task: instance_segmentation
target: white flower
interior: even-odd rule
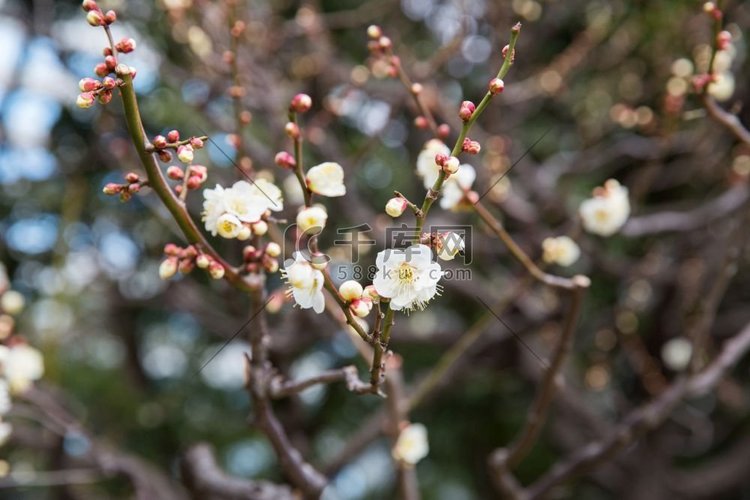
[[[218,184],[214,189],[207,189],[203,191],[204,199],[202,215],[206,230],[215,236],[219,233],[226,238],[234,238],[240,235],[243,223],[257,223],[268,209],[278,211],[283,209],[283,199],[281,190],[272,183],[264,179],[258,179],[252,184],[245,181],[238,181],[230,188],[224,188]],[[225,227],[219,228],[220,221]]]
[[[10,411],[11,407],[10,388],[8,383],[5,379],[0,379],[0,416],[7,414]]]
[[[462,236],[454,232],[446,232],[448,233],[439,234],[438,240],[436,246],[436,252],[439,258],[443,260],[453,260],[457,254],[464,251],[465,247],[465,242]]]
[[[323,312],[325,307],[324,296],[322,292],[322,288],[324,284],[324,277],[321,271],[314,269],[301,253],[297,252],[294,255],[294,261],[290,263],[286,263],[285,268],[282,273],[290,286],[293,298],[297,304],[303,309],[307,309],[312,308],[318,314]]]
[[[222,237],[229,239],[236,238],[241,232],[243,228],[242,222],[234,215],[229,213],[224,213],[217,219],[216,227],[218,234]]]
[[[417,173],[423,180],[425,189],[431,188],[438,177],[441,170],[440,166],[435,163],[435,156],[440,153],[450,157],[451,150],[444,143],[437,139],[430,139],[424,146],[417,159],[416,165],[417,169]]]
[[[0,420],[0,446],[4,445],[7,441],[11,434],[12,428],[11,424]]]
[[[608,179],[603,187],[595,189],[593,197],[582,202],[579,211],[586,231],[603,236],[609,236],[617,232],[625,223],[630,213],[630,205],[628,197],[628,190],[613,179]]]
[[[432,260],[433,256],[430,248],[421,244],[416,244],[404,249],[389,249],[379,252],[376,259],[377,272],[373,284],[377,292],[381,297],[390,299],[390,307],[395,310],[405,309],[410,310],[416,308],[422,309],[438,292],[438,282],[442,276],[441,266]]]
[[[442,193],[440,200],[440,205],[442,209],[451,210],[457,208],[465,195],[465,190],[471,189],[476,177],[476,172],[472,165],[466,164],[462,164],[456,174],[449,177],[444,183]]]
[[[361,284],[356,281],[352,280],[347,280],[340,285],[339,289],[339,293],[344,300],[348,302],[357,299],[361,298],[364,290]]]
[[[687,339],[683,337],[676,337],[666,342],[663,346],[661,352],[661,356],[664,363],[669,369],[678,372],[684,370],[688,365],[691,359],[693,350],[691,342]]]
[[[734,93],[735,89],[735,80],[733,74],[729,70],[716,75],[715,81],[708,84],[708,93],[718,101],[726,101],[730,99]]]
[[[343,169],[338,163],[330,162],[326,162],[310,168],[306,175],[307,185],[312,192],[329,197],[335,197],[344,196],[346,192],[344,181],[344,173]]]
[[[229,189],[225,190],[223,197],[225,212],[235,215],[240,221],[252,223],[258,221],[265,212],[273,203],[266,194],[265,188],[261,191],[262,187],[269,187],[264,183],[260,190],[257,183],[261,181],[260,179],[253,184],[243,180],[238,181]]]
[[[385,208],[385,212],[390,216],[396,218],[403,214],[408,205],[407,201],[401,197],[393,197],[386,203]]]
[[[322,207],[318,205],[306,208],[300,211],[297,216],[296,221],[298,227],[301,232],[305,233],[314,228],[318,228],[316,233],[321,231],[325,226],[327,219],[327,211]]]
[[[12,392],[17,393],[23,392],[29,387],[32,382],[41,378],[44,372],[43,358],[40,351],[26,344],[18,344],[10,348],[0,349],[0,362],[2,366],[3,375],[8,382]]]
[[[547,263],[554,263],[563,266],[569,266],[576,262],[580,256],[580,249],[573,239],[567,236],[554,237],[547,238],[542,242],[543,256],[543,260]]]
[[[392,455],[395,459],[410,465],[414,465],[429,454],[429,447],[426,427],[420,423],[410,424],[401,431],[397,440],[392,450]]]
[[[25,303],[25,298],[21,293],[14,290],[7,290],[0,298],[0,308],[8,314],[14,315],[19,314],[23,310]]]
[[[279,211],[283,210],[283,195],[281,189],[271,182],[262,178],[257,178],[252,184],[252,191],[254,196],[264,198],[267,204],[267,208],[273,211]]]

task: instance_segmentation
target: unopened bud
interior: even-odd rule
[[[372,300],[360,298],[353,301],[349,306],[351,311],[358,317],[363,318],[367,316],[370,312],[372,308]]]
[[[125,180],[129,183],[137,183],[141,180],[138,174],[134,172],[128,172],[125,176]]]
[[[204,147],[204,143],[202,139],[198,137],[191,137],[190,140],[190,145],[195,149],[200,149]]]
[[[439,153],[435,155],[435,160],[434,160],[437,165],[442,167],[445,163],[448,160],[449,156],[443,153]]]
[[[348,302],[353,301],[360,298],[363,292],[363,288],[361,284],[356,281],[352,280],[348,280],[340,285],[339,290],[339,294],[341,295],[342,299]]]
[[[116,58],[112,55],[108,55],[104,58],[104,62],[109,70],[111,71],[116,70],[117,63]]]
[[[153,138],[152,143],[154,147],[158,149],[162,149],[166,147],[167,145],[167,140],[164,136],[160,135],[158,135]]]
[[[85,92],[78,95],[76,102],[77,106],[84,109],[89,108],[94,105],[95,101],[95,95],[90,92]]]
[[[268,273],[273,273],[277,272],[279,268],[279,264],[277,260],[269,256],[265,256],[262,261],[263,266]]]
[[[92,78],[87,77],[79,80],[79,89],[83,92],[89,92],[94,91],[98,89],[102,86],[102,82]]]
[[[410,89],[412,94],[417,95],[419,95],[423,90],[423,85],[419,83],[413,83]]]
[[[447,138],[449,136],[450,132],[450,127],[449,125],[444,123],[445,124],[441,124],[438,128],[438,136],[443,139]]]
[[[246,245],[243,249],[242,253],[244,262],[250,262],[256,260],[258,254],[255,246],[251,245]]]
[[[194,157],[193,150],[192,146],[188,145],[180,145],[177,150],[177,155],[179,160],[184,163],[188,163],[192,162]]]
[[[292,169],[296,167],[296,162],[293,156],[289,152],[283,151],[276,154],[274,162],[280,167],[287,169]]]
[[[428,121],[424,116],[420,115],[415,118],[414,123],[415,126],[420,129],[424,129],[428,127],[429,125]]]
[[[170,256],[177,256],[181,254],[181,250],[180,247],[173,243],[167,243],[165,246],[163,251],[165,255]]]
[[[503,92],[504,88],[504,81],[499,78],[493,78],[489,83],[489,92],[494,95]]]
[[[385,208],[386,213],[390,216],[395,218],[401,216],[407,208],[408,204],[404,198],[400,197],[393,197],[386,203]]]
[[[225,268],[218,262],[212,261],[208,268],[209,275],[214,279],[218,280],[223,278],[225,273]]]
[[[730,32],[726,31],[721,31],[717,36],[717,46],[718,50],[724,50],[728,49],[730,45],[732,40],[732,36]]]
[[[170,152],[167,150],[158,150],[157,153],[160,160],[165,163],[169,162],[172,160],[172,156]]]
[[[115,68],[114,67],[114,72],[120,77],[124,77],[130,75],[133,79],[135,76],[135,70],[125,64],[117,64]]]
[[[391,48],[392,47],[392,43],[391,39],[386,36],[382,36],[378,39],[378,43],[381,49],[386,50]]]
[[[102,86],[106,89],[112,90],[113,89],[117,86],[117,82],[114,78],[107,76],[102,81]]]
[[[178,268],[181,274],[189,274],[195,267],[195,262],[192,260],[188,259],[184,259],[179,262],[179,266]]]
[[[370,299],[372,302],[377,303],[380,301],[380,296],[377,291],[375,287],[373,285],[369,285],[364,288],[363,294],[362,296]]]
[[[202,165],[191,165],[189,168],[190,176],[198,178],[199,182],[202,183],[207,179],[207,167]]]
[[[204,254],[199,254],[196,259],[195,262],[196,262],[196,266],[201,269],[205,269],[208,268],[212,261],[212,260],[208,255]]]
[[[265,252],[266,254],[271,256],[272,257],[278,257],[281,253],[281,249],[280,245],[274,242],[269,242],[266,247]]]
[[[82,7],[86,12],[93,10],[98,9],[98,7],[97,3],[93,0],[84,0],[82,3]]]
[[[202,183],[201,178],[197,176],[190,176],[187,181],[186,183],[186,187],[191,190],[195,190],[195,189],[199,188]]]
[[[257,222],[252,224],[252,230],[253,234],[260,236],[265,235],[268,231],[268,225],[265,221],[261,220]]]
[[[239,241],[244,241],[248,240],[252,236],[252,232],[251,228],[245,225],[242,225],[236,237]]]
[[[375,25],[370,25],[367,29],[367,33],[368,37],[375,40],[379,39],[382,35],[382,30],[379,26]]]
[[[96,27],[103,26],[105,23],[105,18],[100,11],[96,10],[89,10],[86,16],[87,21],[91,26]]]
[[[293,122],[288,122],[285,126],[285,133],[291,138],[297,140],[300,136],[300,132],[299,128],[297,124]]]
[[[167,138],[168,142],[173,143],[178,142],[180,139],[180,135],[178,130],[173,129],[167,133]]]
[[[115,22],[117,18],[116,13],[114,10],[110,10],[105,13],[104,18],[104,19],[107,24],[111,24]]]
[[[107,104],[111,102],[112,96],[112,92],[108,90],[102,90],[98,95],[98,101],[102,104]]]
[[[511,46],[507,45],[503,47],[502,51],[502,55],[503,59],[507,59],[508,57],[508,50],[509,52]],[[512,52],[510,55],[510,62],[513,63],[515,59],[515,50],[514,48]]]
[[[458,158],[452,156],[448,158],[442,166],[442,170],[449,175],[455,174],[458,170],[460,165]]]
[[[102,77],[104,77],[108,75],[111,71],[105,63],[98,63],[94,68],[94,72],[97,76]]]
[[[136,41],[132,38],[124,38],[119,42],[117,43],[115,47],[118,52],[125,53],[129,53],[134,51],[136,47]]]
[[[111,195],[118,194],[123,189],[122,185],[114,183],[109,183],[104,186],[103,191],[104,194]]]
[[[481,146],[479,142],[468,139],[470,138],[465,138],[462,147],[462,151],[466,152],[470,154],[477,154],[481,151]]]
[[[476,108],[475,104],[470,101],[463,101],[460,106],[459,112],[459,116],[462,120],[462,121],[466,122],[470,120]]]
[[[159,269],[159,276],[162,280],[166,280],[172,277],[176,274],[178,267],[178,261],[175,257],[171,257],[166,259],[160,264]]]
[[[312,106],[312,100],[310,96],[303,93],[299,93],[293,97],[290,103],[290,110],[299,113],[304,113],[310,110]]]

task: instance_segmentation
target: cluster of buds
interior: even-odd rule
[[[166,259],[160,264],[159,271],[160,278],[165,280],[170,278],[175,275],[178,271],[183,274],[188,274],[196,267],[206,270],[212,279],[219,279],[223,278],[225,271],[224,266],[209,255],[202,252],[194,245],[190,245],[184,248],[178,246],[172,243],[165,245],[164,252]]]
[[[367,46],[370,53],[373,58],[373,73],[381,77],[387,76],[393,78],[398,76],[400,69],[400,58],[392,53],[392,42],[390,38],[383,35],[382,29],[376,25],[372,25],[367,28],[367,33],[369,40]]]
[[[276,242],[270,242],[260,249],[252,245],[245,246],[243,250],[243,260],[245,264],[245,271],[251,274],[256,274],[262,269],[269,273],[276,273],[279,269],[279,263],[278,258],[281,254],[281,247]]]
[[[183,163],[188,164],[192,162],[194,158],[194,151],[204,147],[204,138],[192,136],[184,140],[180,140],[180,135],[178,130],[171,130],[166,137],[162,135],[155,136],[147,149],[156,153],[161,161],[168,162],[172,160],[172,153],[168,150],[174,150],[179,160]]]
[[[361,318],[366,317],[371,311],[375,301],[372,296],[373,292],[378,299],[377,293],[372,286],[367,286],[368,290],[365,294],[365,289],[357,281],[349,280],[341,284],[339,288],[339,293],[341,297],[348,305],[352,313]]]
[[[189,165],[184,171],[182,167],[176,165],[172,165],[167,168],[166,174],[170,179],[183,182],[173,187],[176,194],[180,195],[184,189],[191,190],[198,189],[207,179],[207,167],[202,165]]]
[[[435,156],[435,163],[440,166],[442,170],[445,174],[449,176],[456,173],[459,170],[460,162],[455,156],[450,156],[440,153]]]
[[[721,20],[723,16],[722,11],[718,7],[715,2],[706,2],[703,6],[704,12],[710,16],[715,20]]]
[[[106,104],[110,102],[112,98],[112,90],[119,85],[122,84],[122,80],[106,76],[101,81],[93,78],[88,77],[84,78],[79,81],[79,88],[82,92],[78,95],[76,103],[79,108],[89,108],[94,105],[97,100],[102,104]]]
[[[463,122],[467,122],[471,119],[474,112],[476,108],[475,104],[472,102],[467,100],[462,102],[459,109],[459,116]]]
[[[94,0],[84,0],[82,3],[82,7],[87,13],[86,17],[87,21],[91,26],[95,27],[108,26],[112,24],[116,21],[116,14],[113,10],[109,10],[105,14]]]
[[[148,185],[148,180],[142,178],[134,172],[129,172],[124,177],[126,182],[122,184],[114,183],[109,183],[104,186],[103,193],[109,195],[119,195],[121,201],[127,201],[131,198],[133,194],[138,193],[142,187]]]
[[[481,150],[481,146],[479,142],[472,140],[469,138],[465,138],[462,144],[462,151],[474,155],[478,154]]]

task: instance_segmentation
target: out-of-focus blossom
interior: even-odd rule
[[[543,259],[546,263],[555,264],[566,267],[571,265],[579,259],[580,255],[580,249],[573,239],[567,236],[560,236],[547,238],[542,243],[543,255]]]
[[[427,430],[423,424],[417,423],[413,423],[402,429],[396,442],[392,450],[392,456],[397,460],[406,464],[414,465],[428,455],[429,449]]]
[[[618,231],[626,222],[630,213],[630,205],[628,197],[628,190],[615,179],[610,179],[605,182],[603,187],[595,188],[593,197],[582,202],[579,211],[586,231],[603,236],[610,236]]]
[[[342,167],[338,163],[330,162],[326,162],[313,167],[306,173],[307,184],[310,190],[314,193],[329,197],[335,197],[344,196],[346,192],[344,181],[344,172]]]

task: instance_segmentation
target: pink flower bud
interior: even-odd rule
[[[296,167],[296,162],[293,156],[289,153],[285,151],[280,151],[282,152],[277,153],[274,160],[276,164],[280,167],[287,169],[292,169]]]
[[[382,30],[379,26],[375,25],[370,25],[367,29],[367,33],[368,37],[375,40],[379,39],[382,35]]]
[[[476,108],[475,104],[470,101],[463,101],[460,106],[459,112],[459,116],[462,120],[462,121],[466,122],[470,120]]]
[[[197,255],[197,251],[195,247],[191,245],[190,245],[183,250],[182,254],[184,258],[188,258],[189,259],[194,260]]]
[[[184,177],[184,172],[179,166],[173,165],[168,167],[166,173],[169,178],[173,180],[182,180]]]
[[[732,36],[730,32],[726,31],[721,31],[717,36],[717,46],[718,50],[724,50],[728,49],[730,45],[732,40]]]
[[[489,90],[491,94],[495,95],[500,93],[503,92],[504,88],[504,82],[503,80],[498,78],[493,78],[489,83]]]
[[[78,95],[76,102],[77,106],[84,109],[89,108],[94,105],[95,101],[95,95],[91,92],[85,92]]]
[[[413,83],[410,89],[412,94],[417,95],[419,95],[423,90],[423,85],[419,83]]]
[[[105,63],[99,63],[94,67],[94,71],[96,75],[100,77],[104,77],[108,75],[111,71],[110,70]]]
[[[134,172],[128,172],[125,176],[125,180],[129,183],[137,183],[141,180],[138,174]]]
[[[85,11],[89,11],[98,9],[98,7],[97,3],[93,0],[84,0],[82,3],[82,7]]]
[[[108,10],[104,16],[104,19],[107,24],[111,24],[115,22],[117,17],[115,11],[111,10]]]
[[[107,67],[110,71],[114,71],[117,65],[116,59],[113,55],[109,55],[105,57],[104,62]]]
[[[381,36],[378,40],[379,47],[383,50],[387,50],[391,48],[392,47],[392,43],[391,39],[386,36]]]
[[[502,55],[503,59],[507,59],[508,55],[508,50],[509,52],[511,46],[507,45],[503,47],[502,51]],[[515,49],[513,49],[513,51],[510,55],[510,62],[513,63],[515,59]]]
[[[290,103],[290,110],[299,113],[304,113],[310,110],[312,106],[312,100],[310,96],[303,93],[299,93],[293,97]]]
[[[293,122],[288,122],[285,126],[285,133],[291,138],[297,140],[300,136],[300,131],[298,125]]]
[[[181,194],[183,190],[183,186],[181,184],[177,184],[179,185],[174,186],[173,191],[174,189],[175,194],[179,195]]]
[[[100,11],[96,10],[89,10],[86,16],[87,21],[91,26],[96,27],[103,26],[105,23],[105,18]]]
[[[204,143],[202,139],[198,137],[192,137],[191,136],[190,141],[191,146],[195,149],[201,149],[204,147]]]
[[[199,254],[195,260],[197,267],[201,269],[205,269],[209,267],[212,261],[212,260],[208,255],[204,254]]]
[[[425,129],[430,125],[425,117],[420,115],[415,118],[414,123],[415,127],[419,128],[420,129]]]
[[[187,181],[186,183],[186,187],[191,190],[194,190],[201,186],[201,181],[200,177],[194,176],[190,176]]]
[[[136,41],[132,38],[124,38],[115,45],[116,50],[122,53],[129,53],[134,51],[136,47]]]
[[[468,139],[470,138],[465,138],[462,147],[462,151],[466,152],[470,154],[477,154],[481,151],[481,146],[479,142]]]
[[[167,163],[171,161],[172,157],[171,153],[167,150],[162,149],[164,150],[158,150],[157,153],[159,158],[162,162]]]
[[[523,25],[519,22],[518,22],[512,27],[511,31],[513,34],[517,34],[520,33],[522,26]]]
[[[98,95],[98,101],[102,104],[108,104],[112,99],[112,92],[108,90],[102,90]]]
[[[442,153],[438,153],[435,157],[435,163],[439,166],[443,166],[448,159],[450,157],[447,155]]]
[[[193,150],[192,146],[188,145],[180,145],[177,150],[177,155],[179,160],[184,163],[188,163],[192,162],[194,157]]]
[[[458,158],[452,156],[448,158],[442,166],[442,170],[449,175],[455,174],[458,170],[460,165]]]
[[[105,89],[109,89],[109,90],[113,89],[117,86],[117,82],[114,78],[107,76],[102,80],[102,84]]]
[[[370,312],[372,308],[372,301],[369,299],[363,298],[353,300],[350,306],[351,311],[357,316],[361,318],[366,317]]]
[[[152,142],[153,146],[157,149],[162,149],[166,147],[168,143],[167,144],[167,140],[164,136],[160,135],[158,135],[153,138]]]
[[[214,279],[218,280],[223,278],[225,273],[225,268],[218,262],[212,261],[208,268],[209,275]]]
[[[114,183],[109,183],[104,186],[103,191],[104,194],[111,195],[118,194],[123,189],[122,185]]]
[[[107,46],[103,48],[102,51],[104,57],[111,55],[113,55],[113,51],[112,51],[111,47]]]
[[[202,183],[207,179],[207,167],[202,165],[191,165],[189,168],[190,176],[195,177]]]
[[[114,72],[120,77],[124,77],[128,75],[135,79],[135,69],[130,67],[125,64],[117,64],[115,68],[114,67]]]
[[[450,132],[450,127],[449,125],[444,123],[445,124],[441,124],[438,128],[438,136],[443,139],[447,138],[449,136]]]
[[[180,247],[173,243],[167,243],[164,247],[163,251],[165,255],[170,256],[176,256],[180,255],[181,251]]]
[[[251,262],[257,259],[258,255],[257,248],[252,245],[248,245],[244,247],[242,252],[243,256],[243,260],[246,262]]]
[[[172,130],[168,132],[167,137],[168,142],[173,143],[177,142],[180,140],[180,136],[179,131],[175,130]]]
[[[386,203],[385,208],[386,213],[390,216],[394,218],[398,217],[402,215],[406,209],[408,205],[407,201],[403,198],[399,197],[393,197]]]
[[[87,77],[79,80],[79,89],[83,92],[90,92],[98,89],[102,86],[101,82],[97,80],[92,78]]]
[[[128,192],[131,194],[135,194],[139,192],[141,188],[141,185],[137,183],[133,183],[128,186]]]
[[[195,268],[195,264],[194,260],[186,259],[184,259],[179,262],[179,271],[183,274],[188,274]]]
[[[159,276],[162,280],[166,280],[172,277],[176,274],[178,267],[178,261],[175,257],[171,257],[166,259],[160,264],[159,269]]]
[[[268,273],[274,273],[278,271],[279,267],[278,260],[267,255],[263,257],[262,262],[263,266]]]

